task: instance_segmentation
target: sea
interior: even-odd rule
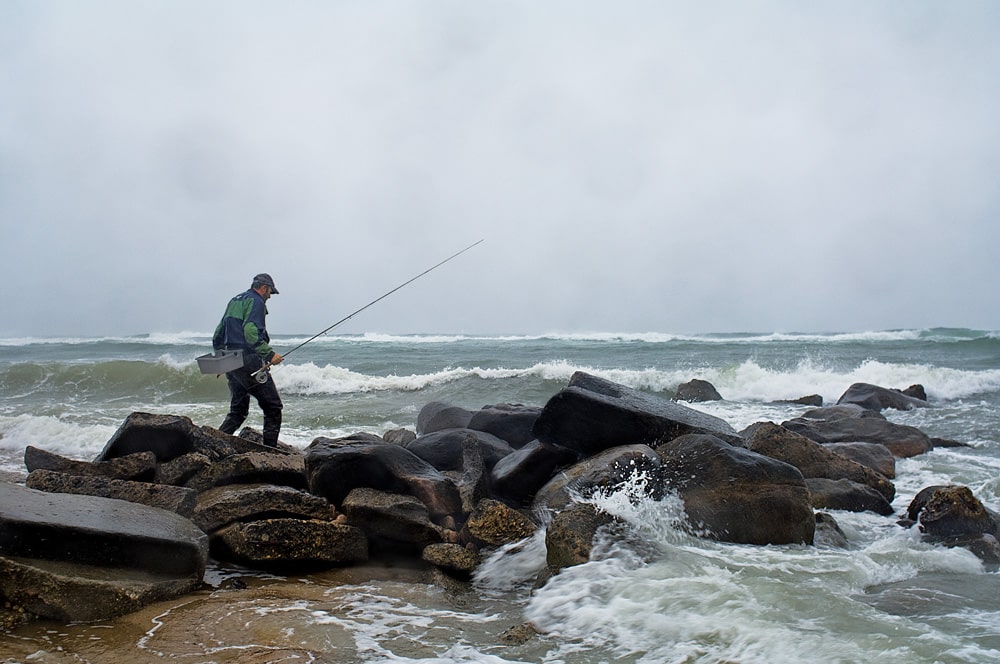
[[[832,511],[849,545],[746,546],[703,540],[685,531],[683,504],[673,496],[656,502],[643,498],[638,481],[588,499],[628,524],[629,534],[599,541],[590,561],[546,578],[544,532],[489,554],[470,583],[455,583],[415,563],[396,561],[286,576],[211,562],[201,591],[113,620],[75,625],[41,621],[0,633],[0,662],[353,662],[740,663],[901,661],[906,662],[1000,662],[1000,573],[966,550],[923,542],[918,530],[897,524],[920,489],[939,484],[966,485],[987,507],[1000,513],[1000,331],[935,328],[841,333],[596,333],[521,335],[417,334],[327,334],[308,341],[308,335],[277,336],[273,344],[280,353],[295,349],[272,373],[285,404],[281,441],[302,449],[317,437],[410,428],[427,402],[443,401],[472,410],[500,402],[542,406],[580,370],[669,399],[680,384],[696,378],[711,382],[724,399],[687,405],[728,421],[738,431],[758,421],[784,422],[809,408],[788,401],[818,394],[830,406],[856,381],[902,389],[917,383],[925,387],[930,408],[884,412],[886,418],[962,444],[896,462],[894,516]],[[0,480],[24,482],[24,449],[30,445],[74,459],[93,460],[130,412],[185,415],[199,425],[220,425],[228,408],[225,379],[199,373],[195,358],[211,350],[208,331],[97,338],[0,338]],[[254,404],[247,425],[260,429],[262,415]]]

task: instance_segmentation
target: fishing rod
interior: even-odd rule
[[[404,282],[341,319],[294,347],[282,355],[285,357],[345,322],[409,284],[471,249],[484,241],[482,239],[468,246]],[[271,364],[267,363],[260,369],[250,374],[260,383],[266,382]]]

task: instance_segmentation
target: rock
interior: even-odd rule
[[[373,549],[396,551],[419,552],[429,545],[441,543],[443,539],[443,530],[431,521],[428,509],[421,501],[410,495],[396,494],[369,488],[356,488],[344,499],[342,508],[350,524],[362,529],[368,537]]]
[[[996,535],[1000,529],[998,525],[998,516],[990,511],[974,496],[969,488],[964,486],[936,486],[924,489],[915,496],[908,509],[909,518],[917,520],[921,530],[928,539],[939,541],[960,537],[978,536],[984,534]]]
[[[189,520],[166,510],[103,497],[43,492],[9,483],[0,483],[0,555],[73,562],[78,564],[133,569],[200,580],[207,560],[207,538]]]
[[[196,452],[191,452],[159,464],[154,478],[157,483],[178,486],[183,486],[196,475],[206,471],[211,465],[211,460],[203,454]]]
[[[208,554],[207,537],[186,518],[165,510],[101,497],[42,492],[12,484],[0,484],[0,596],[36,615],[66,622],[102,620],[133,611],[152,602],[174,598],[200,587]]]
[[[310,570],[323,567],[363,562],[368,558],[367,540],[363,532],[355,527],[324,521],[281,518],[231,524],[216,533],[211,537],[211,549],[214,556],[221,559],[252,566]]]
[[[467,532],[475,543],[490,546],[498,546],[519,541],[533,535],[538,525],[522,513],[496,500],[486,499],[479,503],[466,522],[463,532]]]
[[[535,511],[552,510],[561,510],[574,501],[575,496],[589,497],[599,490],[611,490],[639,476],[652,477],[660,466],[660,457],[647,445],[628,445],[609,449],[585,459],[557,474],[537,492],[534,502]],[[652,495],[654,499],[660,496]]]
[[[255,452],[250,452],[231,455],[213,462],[206,468],[197,473],[185,485],[198,491],[205,491],[214,487],[229,484],[245,484],[264,483],[303,489],[307,488],[304,459],[301,455],[291,455]]]
[[[408,450],[429,463],[440,471],[450,471],[461,470],[463,457],[462,451],[463,445],[468,438],[478,445],[485,468],[490,470],[500,459],[513,452],[513,448],[505,441],[489,433],[466,428],[461,429],[447,429],[421,435],[404,447]]]
[[[814,537],[814,544],[817,546],[824,546],[832,548],[847,548],[849,545],[847,538],[833,516],[824,512],[816,512],[816,529]]]
[[[187,417],[171,415],[163,415],[135,412],[130,414],[108,442],[96,461],[105,461],[139,452],[152,451],[160,462],[167,461],[195,450],[195,442],[200,436],[199,428]],[[218,459],[234,452],[234,448],[224,439],[219,440],[210,436],[204,441],[203,449],[197,450],[212,459]]]
[[[824,478],[834,480],[845,479],[870,487],[883,496],[886,503],[891,502],[895,495],[895,487],[887,478],[869,468],[847,458],[803,436],[770,422],[765,422],[757,426],[745,441],[745,447],[750,450],[795,466],[805,479],[816,478]]]
[[[319,437],[306,450],[305,465],[310,492],[323,497],[336,505],[340,505],[352,489],[363,487],[377,489],[391,493],[401,493],[414,496],[425,503],[434,521],[449,515],[462,514],[461,496],[455,484],[434,467],[405,448],[377,439],[331,439]]]
[[[448,543],[437,543],[426,546],[423,550],[421,556],[423,560],[447,572],[466,579],[470,577],[481,562],[481,557],[479,553],[458,544]]]
[[[111,479],[101,476],[83,476],[38,469],[30,472],[25,482],[28,488],[51,493],[60,493],[97,496],[131,502],[174,512],[186,518],[191,518],[197,497],[197,493],[190,489],[153,483]]]
[[[853,442],[845,442],[841,443],[824,443],[825,448],[871,469],[889,479],[895,479],[895,458],[889,450],[883,445],[875,443]]]
[[[536,637],[540,633],[532,623],[523,623],[512,627],[504,631],[499,637],[500,643],[506,646],[518,646],[523,645]]]
[[[529,505],[536,493],[550,480],[557,469],[579,461],[579,455],[572,450],[538,440],[534,440],[497,462],[490,473],[490,482],[493,494],[498,498],[513,505]]]
[[[919,384],[914,384],[905,389],[901,390],[902,394],[922,401],[927,402],[928,398],[925,390],[923,386]]]
[[[517,404],[504,403],[485,406],[473,414],[468,424],[468,428],[492,434],[498,438],[505,441],[514,449],[518,449],[534,440],[533,427],[542,410],[540,407]]]
[[[815,420],[802,417],[783,422],[782,426],[819,443],[856,442],[866,442],[884,445],[895,457],[902,458],[916,456],[930,451],[933,447],[929,437],[914,427],[892,423],[883,419],[866,417],[858,418],[845,418],[834,420]]]
[[[546,531],[546,560],[549,568],[560,569],[585,563],[590,560],[594,539],[599,529],[614,522],[614,518],[609,514],[599,511],[592,504],[574,503],[554,515]]]
[[[854,383],[840,398],[837,404],[855,404],[867,409],[875,411],[880,411],[886,408],[891,408],[899,410],[909,410],[915,408],[929,406],[925,399],[914,398],[898,390],[889,389],[866,383]],[[923,388],[919,386],[911,386],[910,393],[923,393]],[[919,388],[918,392],[915,388]]]
[[[334,521],[338,515],[335,508],[322,498],[292,487],[257,483],[259,484],[231,484],[210,489],[198,495],[192,519],[196,525],[206,533],[212,533],[233,523],[278,518],[293,518],[309,520]]]
[[[673,399],[677,401],[685,401],[690,403],[722,400],[721,396],[714,386],[710,382],[699,379],[693,379],[685,383],[680,384],[677,389]]]
[[[931,437],[931,441],[934,448],[955,448],[962,447],[969,448],[973,445],[954,440],[935,437]]]
[[[806,478],[806,484],[810,492],[810,498],[812,506],[817,509],[831,509],[858,512],[871,511],[884,516],[892,515],[894,511],[889,501],[885,497],[872,487],[845,479],[836,480],[824,478]]]
[[[613,447],[630,444],[654,445],[687,433],[714,433],[724,436],[735,436],[735,432],[729,424],[722,420],[671,401],[577,371],[567,386],[548,401],[535,423],[534,434],[540,440],[568,448],[588,456]]]
[[[29,473],[36,470],[44,470],[81,476],[101,477],[124,480],[148,481],[153,479],[157,466],[156,456],[151,452],[141,452],[98,463],[72,460],[28,445],[25,450],[24,459],[25,465]]]
[[[802,418],[816,420],[835,420],[847,418],[874,418],[883,420],[887,419],[880,412],[868,409],[856,404],[848,404],[838,405],[814,408],[807,411],[800,416]]]
[[[823,397],[817,394],[813,394],[790,400],[779,400],[775,403],[802,405],[806,406],[823,407]]]
[[[462,428],[467,428],[473,414],[469,410],[447,403],[435,401],[426,404],[418,414],[416,430],[417,436],[445,429]]]
[[[399,428],[384,432],[382,437],[386,442],[404,446],[415,439],[416,435],[414,432],[404,428]]]
[[[483,450],[476,436],[465,436],[462,440],[461,449],[455,451],[460,458],[460,469],[451,471],[443,471],[444,475],[454,483],[458,489],[461,500],[461,511],[466,514],[471,512],[477,503],[489,494],[489,474],[483,456]],[[490,435],[477,432],[481,435]]]
[[[662,461],[660,473],[666,488],[675,490],[683,500],[690,525],[696,532],[721,541],[750,544],[782,544],[801,543],[812,544],[815,530],[815,520],[804,478],[798,469],[791,465],[732,445],[714,436],[689,433],[655,449]]]

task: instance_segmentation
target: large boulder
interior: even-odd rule
[[[418,414],[416,432],[418,436],[446,429],[461,428],[467,428],[474,414],[467,409],[444,402],[434,401],[424,405]]]
[[[493,468],[498,461],[514,451],[510,444],[492,434],[467,428],[460,429],[446,429],[418,436],[404,447],[440,471],[455,471],[463,469],[463,458],[462,449],[468,440],[473,441],[480,450],[482,460],[487,470]]]
[[[610,491],[641,476],[649,485],[660,465],[660,457],[649,446],[636,444],[611,448],[577,463],[559,472],[537,492],[533,505],[536,511],[561,510],[579,498],[589,498],[598,491]],[[649,495],[653,498],[658,498],[654,486]]]
[[[859,418],[844,418],[833,420],[817,420],[805,418],[796,418],[782,423],[783,427],[800,434],[818,443],[861,442],[877,443],[887,447],[894,457],[903,458],[916,456],[933,450],[933,443],[927,435],[915,427],[897,424],[878,418],[863,417]]]
[[[312,520],[334,521],[338,515],[334,507],[323,498],[292,487],[258,483],[254,484],[232,484],[213,488],[198,494],[192,517],[193,522],[206,533],[213,533],[233,523],[278,518],[292,518]]]
[[[613,447],[632,444],[654,445],[688,433],[706,433],[735,437],[736,431],[723,420],[663,398],[618,384],[581,372],[575,372],[567,386],[548,401],[535,423],[533,431],[538,439],[577,451],[586,456],[592,455]]]
[[[187,519],[165,510],[103,497],[43,492],[13,484],[0,483],[0,596],[34,614],[62,621],[87,621],[105,619],[136,610],[146,604],[189,593],[201,585],[208,554],[208,538]]]
[[[884,516],[892,515],[894,511],[889,501],[880,493],[872,487],[845,479],[836,480],[825,478],[806,478],[806,484],[810,492],[810,499],[812,506],[816,509],[831,509],[858,512],[871,511]]]
[[[520,511],[516,510],[501,502],[490,499],[484,499],[476,507],[470,515],[463,530],[463,535],[478,546],[498,546],[519,541],[531,536],[539,526]]]
[[[595,536],[600,529],[614,523],[614,517],[605,512],[600,511],[590,504],[576,503],[555,514],[546,531],[546,561],[549,568],[560,569],[585,563],[590,560]]]
[[[895,487],[887,478],[869,468],[847,458],[803,436],[771,422],[761,422],[745,439],[745,447],[750,450],[795,466],[802,474],[804,478],[824,478],[834,480],[845,479],[870,487],[878,492],[888,503],[894,499]]]
[[[534,440],[500,460],[493,468],[490,475],[490,483],[494,496],[513,505],[529,505],[536,494],[553,476],[557,469],[579,461],[579,455],[575,451],[538,440]]]
[[[305,467],[310,492],[323,497],[336,505],[341,505],[348,494],[355,488],[366,487],[388,492],[412,495],[424,503],[435,521],[462,513],[461,497],[455,484],[430,464],[403,447],[383,441],[379,438],[361,436],[336,439],[321,437],[312,442],[305,454]]]
[[[792,465],[730,444],[716,437],[702,434],[689,434],[673,440],[655,449],[662,461],[660,473],[666,488],[676,491],[684,503],[690,526],[696,532],[721,541],[751,544],[770,544],[813,543],[815,520],[807,487],[800,471]]]
[[[722,397],[714,386],[710,382],[700,379],[693,379],[685,383],[679,385],[674,395],[673,399],[679,401],[685,401],[691,403],[722,400]]]
[[[875,443],[855,442],[845,442],[841,443],[824,443],[825,448],[869,468],[891,480],[896,477],[895,464],[895,458],[889,450],[883,445]]]
[[[29,473],[36,470],[44,470],[80,476],[102,477],[123,480],[146,481],[154,479],[157,467],[157,457],[150,451],[139,452],[97,463],[69,459],[29,445],[25,448],[24,461]]]
[[[536,406],[527,406],[520,404],[501,403],[494,405],[485,406],[473,414],[468,424],[468,428],[489,433],[505,441],[514,449],[519,449],[534,439],[533,427],[542,409]]]
[[[967,486],[946,485],[925,488],[914,497],[908,509],[910,519],[917,519],[924,539],[951,547],[962,547],[969,550],[990,565],[1000,565],[1000,543],[997,538],[1000,533],[1000,516],[987,508],[974,495]]]
[[[324,521],[280,518],[246,522],[234,523],[220,530],[212,537],[211,544],[212,553],[218,558],[256,567],[309,571],[319,568],[362,562],[368,560],[368,541],[360,529],[348,525]]]
[[[29,473],[25,483],[28,488],[46,492],[96,496],[126,501],[167,510],[188,518],[192,517],[198,493],[191,489],[154,483],[112,479],[101,476],[85,476],[38,469]]]
[[[196,473],[184,485],[200,492],[218,486],[230,484],[245,484],[264,483],[303,489],[307,487],[303,455],[278,454],[262,452],[247,452],[230,455],[215,461]]]
[[[412,496],[385,492],[369,488],[356,488],[344,499],[342,508],[350,525],[360,528],[365,532],[373,549],[395,552],[402,551],[421,552],[425,546],[443,542],[443,530],[431,521],[428,509],[421,501]]]
[[[915,398],[898,390],[890,389],[866,383],[856,383],[851,385],[839,399],[837,404],[854,404],[873,411],[880,411],[887,408],[891,408],[899,410],[907,410],[928,406],[926,399]],[[912,386],[907,389],[914,393],[924,394],[922,386]]]

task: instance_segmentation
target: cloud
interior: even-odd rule
[[[15,284],[0,334],[112,334],[213,328],[226,300],[261,270],[273,274],[283,293],[271,303],[273,331],[315,332],[471,242],[487,242],[352,320],[345,331],[442,332],[843,330],[952,325],[1000,329],[991,289],[1000,273],[993,256],[1000,195],[993,181],[1000,158],[998,13],[992,2],[945,7],[891,3],[579,3],[480,2],[260,3],[103,3],[99,8],[48,2],[9,3],[0,33],[0,84],[12,93],[0,112],[0,211],[7,237],[6,279]]]

